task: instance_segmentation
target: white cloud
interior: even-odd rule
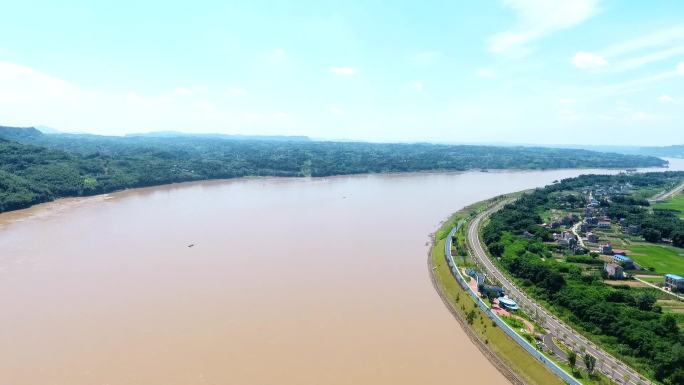
[[[674,98],[668,95],[662,95],[657,99],[662,103],[670,103],[674,102]]]
[[[654,52],[653,52],[640,56],[626,59],[619,63],[615,68],[617,70],[629,70],[639,68],[645,65],[661,61],[684,54],[684,45],[682,45]]]
[[[415,90],[417,92],[422,92],[424,88],[424,84],[422,82],[418,81],[414,81],[411,85],[414,91]]]
[[[330,70],[331,73],[338,75],[353,76],[358,74],[358,72],[355,68],[349,67],[331,67]]]
[[[604,55],[611,57],[615,57],[647,49],[660,47],[661,46],[669,46],[684,41],[684,25],[679,25],[666,29],[660,30],[650,34],[643,36],[621,43],[610,46],[603,51]]]
[[[684,75],[684,62],[680,62],[677,66],[677,72]]]
[[[179,130],[191,132],[203,132],[214,131],[233,132],[237,130],[258,128],[260,133],[273,134],[279,129],[285,128],[296,130],[296,120],[292,114],[260,108],[250,110],[249,106],[231,104],[225,89],[214,91],[205,86],[180,87],[159,93],[145,93],[134,90],[127,92],[91,89],[19,64],[0,61],[0,115],[3,124],[21,126],[41,124],[60,128],[66,131],[83,131],[104,134],[121,134],[129,132],[146,132],[152,130]],[[235,95],[243,92],[236,89],[228,89]]]
[[[558,31],[578,25],[598,13],[599,0],[579,0],[565,1],[543,0],[503,0],[503,4],[514,11],[517,15],[517,22],[514,28],[494,35],[489,42],[489,50],[494,53],[503,54],[524,55],[532,49],[528,45],[536,40]]]
[[[593,69],[607,66],[608,64],[607,60],[601,56],[593,53],[587,52],[577,52],[571,61],[574,66],[581,69]]]
[[[77,87],[66,81],[50,75],[46,74],[25,66],[9,62],[0,62],[0,102],[31,101],[36,101],[57,98],[67,99],[76,97],[80,92]]]
[[[633,70],[651,64],[679,56],[684,54],[684,24],[662,30],[607,47],[594,53],[578,52],[572,60],[575,65],[579,68],[588,68],[605,67],[610,60],[610,70],[614,72]],[[576,64],[575,61],[586,64],[586,67]]]

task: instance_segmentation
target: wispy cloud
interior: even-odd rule
[[[11,102],[27,100],[32,101],[56,98],[72,98],[84,92],[74,85],[62,79],[56,77],[19,64],[8,62],[0,62],[0,102]]]
[[[649,53],[641,56],[626,59],[616,65],[614,70],[622,71],[636,69],[649,64],[658,62],[682,55],[684,54],[684,45]]]
[[[674,102],[674,98],[668,95],[660,95],[662,96],[658,97],[658,101],[659,101],[662,103],[668,104]]]
[[[622,71],[633,70],[647,65],[676,57],[684,54],[684,24],[673,27],[657,31],[650,34],[612,45],[604,48],[594,53],[586,52],[578,52],[572,60],[576,67],[582,69],[590,69],[597,68],[597,66],[583,66],[575,64],[575,59],[580,56],[587,58],[591,57],[604,59],[605,63],[599,67],[606,67],[611,71]]]
[[[609,65],[606,59],[599,55],[588,52],[578,52],[572,59],[571,61],[574,66],[581,69],[591,69],[603,67]]]
[[[607,47],[603,52],[604,55],[612,57],[622,56],[628,54],[644,50],[666,46],[670,46],[679,42],[684,41],[684,25],[679,25],[657,31],[650,34],[646,35]]]
[[[336,75],[353,76],[358,74],[358,72],[355,68],[349,67],[331,67],[330,70],[331,73]]]
[[[157,93],[145,93],[134,90],[126,92],[90,88],[20,64],[0,61],[0,114],[5,124],[22,126],[26,125],[45,124],[70,130],[87,131],[97,127],[100,133],[119,134],[125,132],[148,131],[153,128],[188,130],[230,129],[257,126],[265,130],[275,125],[288,126],[296,121],[295,116],[287,112],[276,112],[261,108],[249,112],[249,106],[236,107],[224,102],[231,95],[245,92],[238,88],[213,90],[205,86],[183,86]]]
[[[578,87],[572,86],[564,90],[567,94],[581,95],[582,100],[586,101],[591,100],[595,100],[622,95],[622,96],[647,89],[655,84],[669,80],[684,74],[684,68],[681,72],[675,69],[621,82],[604,85],[594,86],[582,86]],[[681,64],[684,67],[684,63]]]
[[[516,25],[512,29],[498,33],[489,40],[489,50],[494,53],[516,55],[520,56],[529,53],[531,49],[530,44],[535,41],[558,31],[573,27],[592,17],[598,12],[599,0],[552,1],[548,0],[504,0],[503,4],[514,11],[517,16]]]

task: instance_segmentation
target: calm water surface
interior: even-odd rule
[[[553,171],[354,176],[319,179],[260,179],[204,182],[138,190],[85,199],[66,200],[0,216],[0,384],[60,385],[321,384],[428,384],[451,383],[498,384],[507,382],[470,342],[432,288],[426,265],[429,235],[448,214],[474,202],[503,193],[544,185],[558,178],[575,176],[588,170],[557,170]],[[680,160],[671,168],[682,168]]]

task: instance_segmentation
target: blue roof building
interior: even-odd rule
[[[684,277],[674,274],[666,274],[665,277],[665,286],[669,288],[672,291],[684,291]]]
[[[620,254],[614,254],[613,257],[613,262],[621,264],[627,269],[631,269],[634,268],[634,263],[632,259],[624,255]]]

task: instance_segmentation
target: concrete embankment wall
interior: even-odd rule
[[[450,231],[445,242],[445,257],[447,262],[454,277],[462,288],[469,294],[487,316],[496,323],[496,325],[527,351],[527,352],[566,382],[572,385],[581,385],[581,383],[560,367],[555,363],[544,356],[542,352],[537,349],[521,336],[490,309],[478,295],[472,291],[459,270],[455,262],[451,253],[451,248],[453,237],[457,231],[461,228],[464,223],[462,220],[455,228]]]

